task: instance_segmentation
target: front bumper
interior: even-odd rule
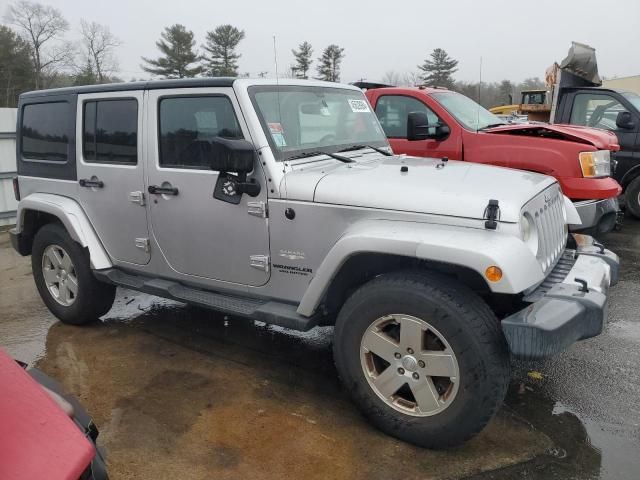
[[[566,349],[576,341],[596,336],[601,333],[607,321],[607,296],[609,288],[617,283],[619,270],[619,260],[616,254],[605,249],[590,237],[585,235],[573,235],[573,243],[576,249],[568,248],[554,269],[539,287],[525,295],[524,300],[532,302],[528,307],[504,319],[501,324],[505,336],[512,354],[516,357],[526,359],[538,359],[548,357]]]
[[[597,200],[587,200],[575,201],[574,204],[582,222],[581,225],[570,225],[571,231],[578,232],[578,231],[596,234],[606,233],[611,231],[615,228],[617,220],[619,208],[617,197]]]

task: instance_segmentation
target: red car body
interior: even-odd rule
[[[94,446],[85,436],[71,418],[33,378],[9,356],[0,349],[0,479],[27,480],[37,479],[60,480],[79,480],[86,471],[96,453]]]
[[[583,178],[579,160],[579,152],[605,150],[614,152],[620,149],[616,135],[610,132],[592,128],[563,125],[529,124],[508,124],[477,131],[466,128],[436,99],[437,95],[448,91],[440,88],[422,88],[387,87],[368,89],[365,94],[380,118],[378,106],[380,99],[386,96],[397,96],[412,97],[428,107],[451,131],[446,138],[410,141],[405,138],[388,136],[393,152],[421,157],[446,157],[453,160],[461,160],[526,170],[551,175],[558,180],[565,195],[574,201],[616,198],[621,192],[621,186],[612,177],[596,178]]]

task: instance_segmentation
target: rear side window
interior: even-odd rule
[[[83,157],[86,162],[100,163],[137,164],[137,101],[133,99],[120,99],[118,100],[110,100],[88,101],[84,103],[83,142]]]
[[[233,106],[227,97],[219,96],[205,96],[203,97],[183,97],[165,98],[161,100],[159,110],[160,149],[159,164],[163,167],[205,169],[210,169],[212,150],[211,141],[218,137],[241,140],[243,136],[234,111]]]
[[[59,162],[66,162],[68,158],[68,149],[70,134],[70,124],[68,120],[70,113],[70,105],[66,102],[50,102],[52,103],[28,104],[23,107],[21,131],[21,151],[23,159],[52,161]]]

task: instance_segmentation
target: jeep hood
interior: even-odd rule
[[[482,219],[489,200],[496,199],[499,203],[502,221],[518,223],[522,206],[543,190],[556,182],[552,177],[525,171],[452,160],[445,163],[438,159],[422,158],[402,156],[382,157],[346,164],[335,161],[301,166],[285,175],[281,185],[289,200],[313,201],[320,203],[470,218]]]
[[[605,130],[588,127],[571,125],[557,124],[550,125],[546,124],[511,124],[499,126],[484,130],[482,132],[493,134],[512,135],[526,137],[527,139],[536,138],[547,138],[571,141],[592,145],[598,149],[616,151],[620,150],[618,140],[615,134]]]

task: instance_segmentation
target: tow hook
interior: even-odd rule
[[[581,286],[579,290],[581,292],[588,293],[589,291],[587,282],[585,280],[577,278],[574,278],[574,281],[580,284]]]

